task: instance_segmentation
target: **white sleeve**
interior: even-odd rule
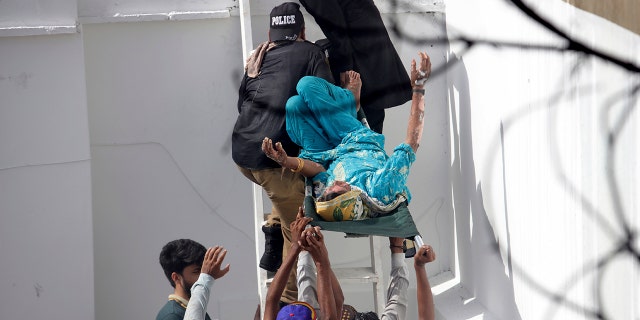
[[[380,318],[382,320],[388,320],[405,319],[408,302],[408,289],[409,285],[408,270],[405,260],[404,253],[392,253],[391,273],[390,276],[391,279],[387,293],[387,302],[383,313]]]
[[[298,300],[300,301],[304,301],[310,304],[314,309],[319,310],[319,304],[317,298],[317,290],[316,292],[317,278],[315,264],[310,254],[306,251],[301,251],[298,257],[297,272]]]
[[[206,315],[208,302],[210,295],[210,291],[215,279],[211,276],[209,274],[201,273],[198,279],[191,289],[191,296],[186,309],[184,320],[204,320]]]

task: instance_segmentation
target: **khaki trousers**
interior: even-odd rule
[[[272,210],[267,219],[267,226],[280,223],[284,239],[283,250],[283,260],[286,256],[291,245],[291,234],[290,225],[296,218],[299,207],[303,205],[304,197],[304,177],[298,173],[294,173],[289,170],[280,168],[257,170],[250,170],[242,167],[238,167],[241,173],[251,181],[261,186],[269,198],[272,204]],[[297,301],[296,268],[293,268],[282,296],[281,301],[288,303]]]

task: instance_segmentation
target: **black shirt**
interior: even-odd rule
[[[313,17],[331,44],[329,50],[329,59],[334,78],[338,77],[339,73],[349,70],[353,70],[359,73],[362,81],[361,98],[360,102],[365,113],[369,118],[369,111],[380,110],[397,106],[411,100],[412,96],[410,78],[392,42],[380,13],[373,0],[300,0],[300,2]]]
[[[237,165],[249,169],[255,170],[280,167],[276,162],[265,156],[261,149],[262,140],[266,137],[270,137],[274,142],[281,142],[285,150],[289,156],[296,156],[299,152],[300,147],[293,143],[286,132],[285,115],[285,106],[289,97],[297,94],[296,89],[297,82],[303,77],[308,75],[320,77],[333,82],[332,76],[324,54],[318,46],[310,42],[304,41],[283,41],[265,53],[259,75],[255,78],[249,78],[245,72],[239,90],[238,109],[239,115],[233,130],[232,139],[232,158]]]

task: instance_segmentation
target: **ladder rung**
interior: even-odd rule
[[[352,267],[348,268],[336,268],[333,270],[336,276],[339,280],[343,280],[347,282],[356,283],[375,283],[379,282],[380,276],[374,272],[373,268],[369,267]]]
[[[343,280],[344,282],[355,283],[374,283],[379,281],[379,275],[376,274],[371,267],[351,267],[347,268],[334,268],[333,270],[339,280]],[[273,277],[268,276],[265,281],[267,287],[272,283]]]

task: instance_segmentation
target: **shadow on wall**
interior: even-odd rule
[[[451,169],[453,202],[456,222],[457,241],[460,270],[460,284],[472,294],[468,301],[475,301],[485,306],[485,308],[476,308],[470,304],[468,310],[458,310],[463,314],[477,312],[476,310],[486,309],[500,319],[522,319],[515,300],[509,236],[505,244],[498,243],[484,206],[481,181],[476,185],[476,171],[473,154],[471,107],[469,91],[469,82],[464,61],[452,52],[448,58],[449,71],[447,70],[449,80],[450,122],[452,126],[452,165]],[[500,247],[505,247],[507,260],[506,264],[500,254]],[[508,222],[508,210],[505,193],[504,202],[505,218]],[[508,273],[504,272],[507,265]],[[507,222],[507,235],[509,235]]]

